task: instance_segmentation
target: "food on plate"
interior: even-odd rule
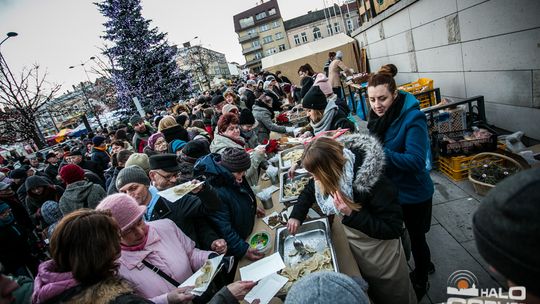
[[[213,270],[212,263],[211,261],[207,260],[203,266],[201,268],[202,274],[196,279],[195,284],[195,288],[201,287],[203,285],[209,282],[211,278],[212,270]]]
[[[187,182],[187,183],[182,184],[174,187],[173,192],[177,195],[182,196],[190,192],[196,188],[197,188],[198,184],[195,184],[191,182]]]
[[[281,224],[281,216],[279,215],[273,215],[275,216],[270,216],[268,219],[268,225],[272,227]]]
[[[309,181],[309,177],[305,176],[298,179],[287,182],[284,186],[283,193],[285,197],[292,197],[299,196],[299,195],[305,187]]]
[[[301,278],[311,273],[320,271],[325,270],[333,271],[332,259],[330,250],[327,246],[323,251],[319,252],[314,252],[312,257],[295,265],[290,265],[286,267],[281,271],[281,275],[287,277],[289,280],[281,290],[283,292],[288,292],[293,283],[297,281]],[[292,251],[297,251],[293,249]]]
[[[266,251],[269,247],[269,241],[270,237],[268,233],[263,231],[262,232],[254,233],[256,234],[252,235],[249,241],[250,247],[253,248],[257,249],[261,253]]]
[[[299,160],[300,160],[302,156],[304,151],[301,149],[295,149],[292,151],[290,151],[281,156],[284,163],[286,161],[291,161],[291,163],[295,163]]]

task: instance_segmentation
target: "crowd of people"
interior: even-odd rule
[[[257,283],[234,280],[238,261],[244,257],[254,262],[265,256],[245,241],[252,232],[256,218],[265,216],[265,211],[257,202],[255,192],[275,150],[271,144],[274,133],[295,137],[311,138],[300,161],[289,170],[291,177],[301,165],[312,177],[300,195],[287,224],[288,230],[295,235],[306,218],[309,208],[316,203],[324,216],[341,219],[348,242],[362,277],[351,278],[342,274],[323,272],[310,275],[295,284],[286,298],[285,303],[370,303],[416,303],[424,297],[429,286],[428,275],[435,271],[426,238],[431,222],[431,210],[434,187],[429,174],[431,157],[426,120],[414,96],[397,90],[394,78],[398,70],[392,65],[385,65],[368,79],[370,112],[367,127],[361,130],[351,117],[339,79],[339,71],[351,73],[341,60],[343,54],[331,54],[325,73],[316,73],[308,63],[299,67],[300,84],[296,86],[279,72],[251,74],[244,80],[181,102],[168,109],[147,109],[145,116],[133,115],[120,124],[58,146],[46,154],[36,153],[20,159],[9,159],[2,166],[0,176],[0,262],[6,275],[0,278],[1,296],[9,301],[14,299],[23,303],[238,303]],[[194,286],[178,287],[210,259],[223,254],[222,269],[205,293],[195,297],[191,292]],[[307,124],[295,127],[277,122],[276,117],[281,111],[305,109]],[[195,189],[173,202],[158,193],[182,183],[197,183]],[[495,265],[518,284],[528,284],[528,277],[504,265],[497,253],[491,253]],[[489,251],[498,235],[483,225],[474,231],[483,239],[481,253]],[[317,135],[337,129],[349,129],[349,134],[336,139]],[[475,222],[483,223],[487,216],[505,216],[484,210],[475,217]],[[407,263],[409,238],[415,269],[409,273]]]

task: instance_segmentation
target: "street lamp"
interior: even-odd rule
[[[18,36],[18,33],[14,32],[10,32],[6,33],[6,38],[5,38],[0,42],[0,46],[1,45],[8,39],[12,37]]]
[[[81,89],[83,93],[85,100],[87,106],[96,119],[101,129],[104,129],[99,117],[96,113],[89,100],[86,92],[86,88],[83,82],[81,82]],[[87,79],[91,84],[92,82],[88,75],[85,65],[86,64],[96,58],[95,56],[91,56],[87,61],[79,63],[85,73]],[[71,65],[73,66],[69,66],[69,69],[73,69],[79,65],[75,66]]]

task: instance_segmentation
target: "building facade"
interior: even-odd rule
[[[284,23],[288,41],[292,48],[297,46],[340,33],[344,33],[349,34],[360,27],[359,11],[356,1],[350,1],[341,6],[335,5],[326,9],[314,11],[310,11],[306,14],[286,21]]]
[[[238,35],[238,40],[242,47],[242,53],[245,57],[247,68],[254,72],[260,71],[262,58],[290,48],[286,34],[284,24],[280,12],[277,0],[270,0],[238,14],[233,17],[235,30]]]
[[[199,91],[210,90],[213,85],[224,79],[227,79],[231,77],[228,63],[224,54],[198,45],[185,47],[179,49],[176,61],[179,67],[190,74],[192,81],[193,79],[192,88],[195,91]]]

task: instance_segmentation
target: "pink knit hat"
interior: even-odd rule
[[[319,86],[322,92],[327,96],[332,95],[333,93],[332,87],[329,82],[327,77],[322,73],[319,73],[316,77],[315,81],[313,85],[315,86]]]
[[[110,210],[114,219],[116,220],[122,231],[123,231],[129,228],[138,221],[146,211],[146,206],[139,206],[133,198],[126,194],[119,193],[108,196],[102,200],[96,208],[96,210]]]

